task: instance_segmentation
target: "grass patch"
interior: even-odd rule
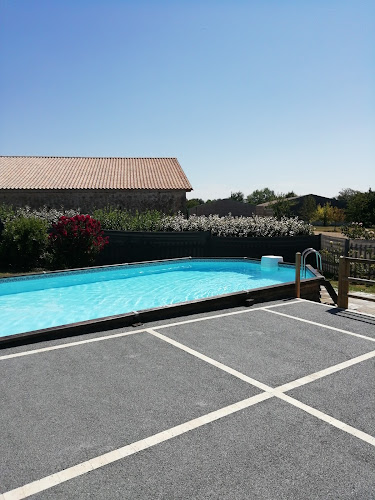
[[[341,233],[341,227],[344,227],[342,226],[336,226],[338,227],[330,226],[314,226],[314,231],[321,232],[332,232]]]
[[[349,291],[354,293],[357,292],[362,292],[375,294],[375,284],[371,285],[354,284],[350,283],[349,284]],[[329,280],[334,288],[338,289],[338,281],[333,280]]]

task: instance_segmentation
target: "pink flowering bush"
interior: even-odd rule
[[[56,223],[52,224],[52,229],[49,235],[49,245],[52,256],[52,263],[55,268],[63,268],[86,267],[94,264],[98,255],[108,243],[108,237],[104,237],[100,222],[88,215],[76,215],[71,217],[61,216]]]

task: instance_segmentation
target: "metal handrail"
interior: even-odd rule
[[[306,260],[308,256],[309,255],[313,253],[315,254],[316,258],[316,269],[320,271],[322,270],[322,260],[320,252],[316,250],[313,248],[308,248],[303,251],[301,258],[302,268],[302,272],[306,278]]]

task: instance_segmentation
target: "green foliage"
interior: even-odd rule
[[[189,209],[194,207],[200,205],[204,204],[204,200],[202,199],[196,198],[192,198],[194,199],[187,200],[186,204],[186,208]]]
[[[341,229],[342,233],[350,239],[359,239],[374,240],[375,238],[375,231],[368,229],[365,228],[362,223],[353,223],[349,226],[346,226]]]
[[[276,202],[272,204],[272,208],[274,216],[279,220],[283,217],[290,217],[293,204],[290,200],[289,202],[286,198],[278,198]]]
[[[239,191],[237,192],[231,192],[230,199],[240,202],[244,202],[244,196],[243,192]]]
[[[370,190],[364,193],[358,192],[351,197],[348,202],[346,214],[347,214],[347,220],[353,222],[360,222],[366,227],[370,227],[375,224],[375,191]]]
[[[332,205],[328,202],[326,204],[322,206],[319,203],[316,209],[315,213],[313,217],[316,220],[322,221],[324,226],[326,226],[331,222],[333,221],[333,213],[332,209],[333,209]]]
[[[1,259],[4,264],[18,270],[30,270],[44,264],[46,252],[48,237],[47,233],[48,225],[46,221],[40,219],[24,217],[18,217],[6,222],[2,235],[0,250]]]
[[[344,222],[345,220],[345,212],[344,210],[339,208],[340,207],[333,206],[332,208],[331,215],[331,219],[334,224],[336,230],[337,225]]]
[[[284,198],[288,198],[297,197],[297,194],[293,191],[288,192],[283,194],[284,193],[282,193],[278,196]]]
[[[2,204],[0,204],[0,221],[1,221],[5,224],[6,221],[14,216],[15,212],[14,208],[10,205]]]
[[[103,229],[112,230],[135,231],[157,231],[161,230],[164,214],[155,210],[150,210],[143,212],[132,213],[128,211],[112,207],[107,207],[103,209],[98,209],[94,211],[93,216],[95,219],[100,220]]]
[[[313,221],[316,210],[316,202],[313,196],[309,195],[309,196],[305,197],[302,204],[299,215],[304,221],[308,222],[312,222],[312,219]]]
[[[276,199],[276,195],[274,191],[269,189],[270,188],[263,188],[265,189],[257,190],[253,191],[252,193],[247,196],[247,203],[256,205],[264,203],[275,200]]]
[[[348,203],[351,198],[357,194],[361,193],[360,192],[351,188],[345,188],[340,191],[337,197],[337,199],[345,202]]]
[[[313,227],[296,218],[290,218],[282,217],[280,221],[273,217],[261,217],[257,216],[247,217],[234,217],[230,215],[222,218],[216,215],[198,216],[194,214],[187,218],[182,214],[167,215],[152,211],[134,214],[118,209],[108,209],[94,211],[94,216],[101,221],[103,229],[112,230],[139,231],[209,231],[214,235],[225,237],[229,236],[240,237],[252,237],[261,236],[265,237],[307,235],[313,233]]]

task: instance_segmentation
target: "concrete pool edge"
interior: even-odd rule
[[[295,282],[289,282],[276,285],[253,289],[185,302],[113,316],[110,316],[33,331],[0,337],[0,349],[43,341],[69,337],[129,326],[140,323],[144,323],[176,317],[248,305],[275,300],[295,298]],[[301,280],[301,298],[318,302],[320,298],[320,286],[324,281],[324,277],[310,266],[306,266],[316,277]],[[167,259],[159,262],[166,262],[172,260],[183,260],[181,259]],[[257,261],[257,259],[249,259],[244,259]],[[284,263],[289,266],[294,264]]]

